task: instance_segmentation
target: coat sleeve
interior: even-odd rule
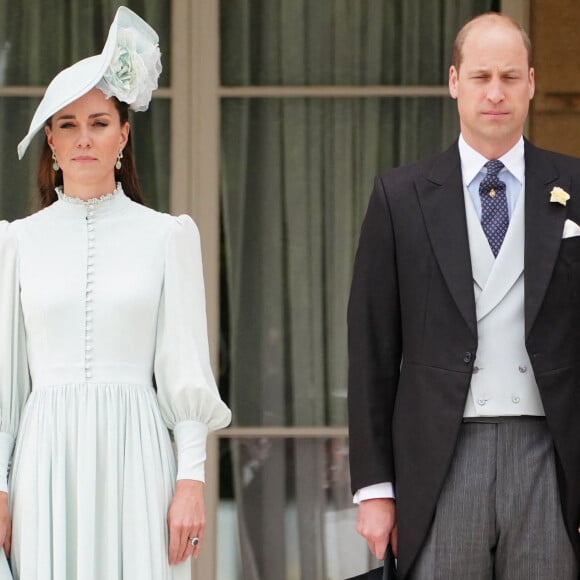
[[[166,247],[164,281],[159,312],[154,369],[161,412],[169,428],[174,431],[178,455],[178,479],[189,479],[204,480],[205,445],[208,431],[225,427],[230,423],[231,413],[220,397],[210,364],[200,241],[198,230],[191,218],[186,215],[174,218]]]
[[[395,484],[392,431],[392,418],[400,371],[402,349],[401,326],[395,238],[391,215],[382,181],[377,177],[362,227],[354,265],[353,278],[348,308],[348,337],[349,371],[348,400],[351,486],[353,493],[362,488],[384,482]]]
[[[30,392],[30,383],[24,322],[20,298],[19,265],[17,243],[10,225],[6,222],[0,222],[0,491],[7,491],[7,479],[8,467],[12,454],[15,440],[18,432],[21,410]]]

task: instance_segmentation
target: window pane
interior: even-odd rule
[[[429,155],[449,145],[458,136],[456,105],[450,98],[400,99],[225,99],[222,105],[222,210],[225,250],[224,288],[227,293],[228,316],[222,316],[228,374],[234,421],[239,425],[345,425],[346,419],[347,352],[346,347],[346,313],[353,259],[359,232],[375,173]]]
[[[170,127],[171,101],[159,98],[153,100],[148,111],[132,114],[130,119],[133,135],[133,143],[141,186],[144,193],[147,205],[162,211],[169,211],[170,201],[170,176],[171,142]]]
[[[31,0],[16,2],[9,0],[0,0],[0,13],[2,17],[0,24],[0,85],[46,86],[59,71],[81,59],[101,52],[116,9],[121,3],[133,9],[154,27],[159,35],[164,69],[160,81],[160,86],[169,86],[171,53],[170,32],[170,2],[155,0],[143,1],[131,0],[124,2],[117,0],[87,0],[82,2]]]
[[[18,143],[26,134],[33,114],[40,99],[18,98],[0,98],[0,125],[3,129],[0,135],[0,146],[2,150],[0,157],[0,220],[11,220],[22,217],[30,213],[35,207],[32,196],[35,190],[36,178],[36,172],[40,138],[35,140],[29,148],[23,160],[18,160],[16,149]]]
[[[359,0],[350,2],[339,0],[220,0],[221,76],[223,85],[429,85],[446,84],[453,40],[460,25],[475,14],[490,11],[493,0],[442,0],[394,2],[390,0]]]
[[[235,499],[223,496],[218,507],[218,561],[217,580],[246,580],[254,578],[275,578],[281,580],[322,579],[341,580],[379,565],[372,559],[365,542],[355,531],[356,509],[352,502],[348,472],[348,447],[346,438],[324,439],[257,439],[236,439],[231,442],[233,469],[238,474]]]
[[[36,189],[36,173],[38,156],[43,139],[42,131],[36,136],[23,159],[18,161],[16,150],[17,145],[27,132],[30,121],[40,99],[24,98],[0,98],[0,124],[4,129],[0,138],[0,143],[3,153],[0,157],[0,220],[11,220],[22,217],[37,209],[34,197]],[[152,104],[148,112],[132,115],[131,120],[137,165],[143,190],[148,204],[155,208],[167,211],[169,206],[170,136],[170,101],[157,99]]]

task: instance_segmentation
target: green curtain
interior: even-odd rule
[[[222,205],[229,317],[224,323],[227,328],[230,392],[235,424],[247,426],[282,425],[345,425],[347,372],[346,313],[352,265],[359,230],[375,173],[442,150],[459,135],[455,104],[450,98],[278,99],[225,99],[222,104]],[[488,0],[398,0],[221,0],[221,72],[223,85],[446,85],[453,39],[461,24],[474,15],[492,9]],[[350,500],[347,483],[335,493],[325,492],[326,449],[320,442],[297,440],[291,446],[279,441],[232,445],[234,484],[239,522],[243,580],[292,577],[285,547],[289,538],[284,512],[289,504],[297,506],[300,556],[298,578],[325,579],[323,516],[329,505],[345,508]]]
[[[5,86],[45,86],[62,69],[85,57],[100,53],[116,9],[121,4],[127,5],[148,21],[159,34],[164,66],[160,84],[168,86],[170,77],[170,3],[160,0],[84,0],[78,3],[67,0],[28,0],[24,2],[0,0],[0,85]],[[27,97],[2,97],[0,103],[0,218],[12,220],[26,215],[37,208],[32,196],[35,189],[36,169],[41,137],[35,139],[23,160],[17,161],[16,145],[25,134],[39,99]],[[154,100],[148,112],[139,114],[131,118],[134,143],[139,173],[148,204],[165,211],[169,206],[169,110],[169,101]]]

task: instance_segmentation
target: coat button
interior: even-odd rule
[[[520,365],[518,368],[519,372],[522,373],[526,373],[527,371],[527,366],[523,365]]]
[[[514,404],[518,404],[520,401],[520,397],[516,395],[512,396],[512,401]]]
[[[477,401],[478,405],[483,406],[486,404],[486,399],[482,398],[479,398]]]
[[[463,360],[466,364],[470,363],[472,359],[472,353],[468,351],[464,353]]]

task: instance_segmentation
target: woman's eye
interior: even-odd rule
[[[108,123],[103,121],[97,121],[96,123],[95,121],[95,126],[100,127],[107,127],[108,125]]]
[[[60,128],[63,129],[69,128],[74,126],[73,123],[68,122],[60,125]]]

